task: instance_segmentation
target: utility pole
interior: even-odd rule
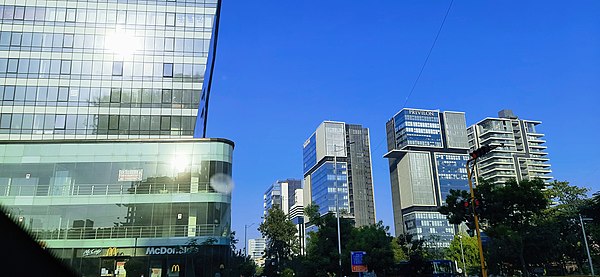
[[[341,241],[340,226],[339,207],[338,198],[339,192],[337,184],[337,178],[338,180],[337,171],[337,146],[338,145],[334,144],[334,150],[333,148],[334,156],[334,164],[333,168],[334,172],[334,180],[335,196],[336,214],[337,228],[338,250],[338,254],[339,254],[338,258],[340,277],[342,273],[341,251]]]
[[[470,202],[474,218],[475,227],[478,240],[479,255],[480,257],[482,276],[487,277],[487,269],[486,269],[482,243],[481,234],[479,223],[479,218],[476,211],[475,206],[475,197],[474,190],[472,182],[473,173],[477,159],[478,158],[485,155],[494,149],[504,145],[502,144],[500,145],[486,145],[481,147],[470,153],[471,158],[467,161],[466,166],[471,197]],[[470,167],[469,165],[472,161],[472,166]]]
[[[464,252],[463,247],[462,236],[460,233],[458,236],[459,238],[461,250],[461,253],[463,265],[463,272],[465,277],[467,277],[466,266]]]
[[[256,224],[254,223],[253,223],[249,225],[245,224],[244,227],[244,244],[245,242],[244,249],[244,255],[246,258],[247,254],[247,245],[248,247],[247,238],[247,228],[248,228]]]
[[[591,272],[592,276],[595,276],[593,264],[590,253],[589,248],[588,241],[587,243],[587,238],[584,226],[583,220],[581,214],[579,214],[579,217],[583,235],[584,241],[586,247],[587,255]]]

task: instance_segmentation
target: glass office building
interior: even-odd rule
[[[0,0],[0,139],[5,140],[133,138],[167,138],[192,137],[199,104],[204,96],[202,90],[215,14],[218,0],[138,1],[48,1],[44,0],[28,1]]]
[[[193,139],[195,124],[206,116],[201,107],[206,101],[204,81],[218,7],[218,0],[136,1],[107,0],[103,1],[36,0],[32,1],[0,0],[0,202],[8,214],[27,228],[53,252],[85,276],[125,276],[124,264],[133,258],[145,265],[145,276],[175,276],[214,275],[222,262],[229,244],[231,192],[229,188],[232,166],[233,142],[225,139]],[[187,246],[200,245],[205,242],[215,247],[204,267],[193,266]]]
[[[10,216],[22,224],[62,259],[86,276],[99,276],[103,271],[113,275],[119,264],[134,258],[145,262],[150,269],[166,272],[176,263],[183,273],[186,267],[185,254],[180,248],[193,242],[199,244],[210,239],[215,245],[228,245],[231,222],[231,195],[226,183],[215,182],[214,176],[231,177],[233,142],[222,139],[180,139],[176,140],[137,140],[95,141],[89,140],[5,142],[0,146],[0,201]]]
[[[300,180],[290,178],[283,180],[278,180],[271,184],[266,191],[263,196],[263,208],[264,210],[263,215],[267,216],[266,215],[269,209],[273,207],[277,207],[282,210],[285,214],[289,214],[291,207],[296,204],[294,196],[297,190],[302,190],[302,181]]]
[[[439,214],[437,210],[444,202],[451,189],[460,190],[468,190],[466,167],[469,146],[467,140],[466,122],[464,113],[458,112],[442,112],[435,110],[403,109],[395,115],[386,124],[388,152],[385,156],[389,159],[395,229],[397,234],[408,233],[420,238],[430,239],[431,245],[437,247],[447,247],[455,234],[455,227],[450,224],[444,215]]]
[[[369,131],[360,125],[348,124],[342,122],[324,121],[303,145],[304,193],[303,199],[305,203],[313,203],[319,206],[321,214],[335,213],[338,208],[341,214],[354,218],[356,227],[375,223],[375,215],[373,186],[371,168]]]

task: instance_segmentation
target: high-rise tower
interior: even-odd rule
[[[156,2],[140,1],[77,2],[73,1],[41,1],[30,4],[1,4],[0,63],[1,95],[0,139],[5,140],[167,138],[192,137],[199,105],[204,96],[202,90],[216,8],[216,0]]]
[[[503,146],[495,149],[487,155],[478,160],[476,171],[477,177],[485,179],[495,183],[502,183],[512,178],[518,180],[539,178],[547,182],[552,179],[549,161],[548,154],[546,150],[544,135],[536,130],[541,121],[519,119],[511,110],[503,110],[498,113],[498,118],[486,118],[468,128],[468,137],[471,150],[476,149],[484,145],[494,144]]]
[[[375,224],[375,212],[371,163],[369,130],[360,125],[348,124],[342,122],[324,121],[303,145],[304,172],[304,200],[305,204],[313,203],[319,205],[321,214],[334,213],[338,207],[341,215],[354,218],[356,226]]]
[[[285,180],[279,180],[269,186],[264,195],[264,201],[263,205],[264,209],[264,216],[266,216],[269,209],[273,207],[279,207],[295,225],[297,230],[297,234],[300,244],[300,254],[303,254],[305,250],[305,240],[304,211],[302,180],[290,179]]]
[[[386,124],[388,152],[385,156],[389,159],[394,219],[396,234],[408,233],[420,238],[435,238],[434,246],[447,247],[455,234],[455,229],[447,220],[445,216],[436,211],[444,202],[451,189],[468,190],[466,167],[468,145],[467,141],[465,115],[461,112],[441,112],[437,110],[406,109],[405,108],[392,117]]]
[[[80,1],[58,0],[18,1],[0,0],[0,202],[11,216],[43,241],[52,252],[86,276],[124,276],[123,264],[131,260],[139,260],[145,267],[145,277],[154,274],[183,275],[194,271],[185,258],[185,245],[211,240],[213,247],[228,247],[231,222],[230,202],[233,142],[225,139],[193,139],[194,129],[199,108],[206,100],[204,81],[218,6],[218,0],[138,1]],[[214,276],[222,259],[215,256],[214,263],[196,271],[196,275]]]

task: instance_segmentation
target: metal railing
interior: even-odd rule
[[[30,231],[37,239],[44,240],[79,239],[104,239],[127,238],[147,238],[170,237],[214,236],[220,236],[225,232],[224,227],[214,224],[200,224],[202,225],[186,226],[169,225],[161,226],[132,226],[102,227],[98,228],[88,227],[49,230],[47,229],[31,229]]]
[[[94,184],[57,186],[41,185],[34,186],[28,185],[0,185],[0,196],[69,196],[92,195],[136,195],[141,194],[145,195],[152,194],[161,194],[188,193],[192,192],[192,184],[148,184],[133,186],[129,185],[109,184]],[[199,183],[197,192],[215,192],[208,183]],[[196,192],[195,187],[193,192]]]

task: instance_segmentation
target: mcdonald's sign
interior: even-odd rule
[[[171,268],[171,272],[179,272],[180,270],[180,265],[178,264],[173,264]]]
[[[109,247],[106,253],[106,256],[117,256],[118,254],[118,249],[115,247]]]

